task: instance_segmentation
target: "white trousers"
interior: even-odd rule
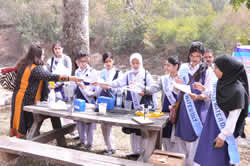
[[[174,124],[172,128],[171,137],[169,138],[162,138],[162,142],[163,148],[164,150],[170,152],[174,152],[178,153],[178,147],[177,145],[178,141],[176,141],[175,132],[175,126]]]
[[[69,124],[74,123],[74,121],[70,119],[65,118],[61,118],[61,121],[63,126]]]
[[[197,145],[198,147],[199,138],[197,138],[197,140],[192,142],[188,142],[183,140],[178,137],[176,137],[176,146],[175,146],[178,153],[182,153],[185,154],[186,157],[185,166],[192,166],[196,165],[194,163],[194,158],[196,153]]]
[[[103,124],[101,125],[102,133],[103,135],[106,148],[106,150],[116,149],[115,148],[113,141],[114,139],[113,140],[112,129],[112,125],[107,124]]]
[[[162,138],[162,143],[164,151],[173,152],[174,152],[178,153],[177,144],[177,142],[170,141],[172,140],[169,138]]]
[[[146,146],[147,140],[140,136],[138,136],[134,133],[132,133],[131,135],[130,133],[130,138],[131,148],[133,153],[141,154],[143,153]]]
[[[91,123],[77,122],[77,127],[80,138],[80,142],[85,144],[86,143],[92,146],[93,146],[93,144],[94,130],[96,129],[96,125],[95,123]]]

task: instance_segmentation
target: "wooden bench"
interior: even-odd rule
[[[1,154],[6,161],[14,158],[18,156],[31,156],[36,158],[43,159],[55,162],[62,164],[77,166],[152,166],[152,164],[140,162],[138,161],[134,161],[123,159],[107,156],[80,151],[46,144],[44,144],[27,140],[19,139],[12,137],[4,136],[0,136],[0,148]]]

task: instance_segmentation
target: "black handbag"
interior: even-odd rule
[[[151,105],[152,107],[153,105],[153,98],[151,94],[144,94],[146,95],[142,96],[140,103],[140,104],[144,104],[144,107],[147,108]],[[147,80],[147,72],[145,69],[145,73],[144,84],[145,88],[144,92],[146,92]]]

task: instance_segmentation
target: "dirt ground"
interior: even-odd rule
[[[121,132],[121,128],[119,127],[113,127],[114,140],[115,142],[117,152],[113,155],[115,157],[119,157],[124,158],[126,154],[130,153],[130,139],[129,135],[127,135]],[[0,166],[7,166],[5,165],[12,166],[56,166],[60,165],[63,166],[62,164],[54,163],[50,161],[44,161],[33,158],[22,157],[18,157],[18,158],[7,163],[5,163],[0,159]],[[247,120],[247,126],[245,130],[247,137],[247,139],[243,139],[239,138],[238,140],[241,159],[241,164],[238,166],[250,166],[250,120]],[[10,108],[9,106],[5,107],[0,107],[0,135],[8,135],[9,130],[10,118]],[[105,147],[104,146],[104,142],[102,134],[99,123],[98,125],[94,135],[94,147],[91,151],[92,153],[96,153],[101,154]],[[67,134],[66,137],[69,149],[70,148],[74,148],[71,146],[79,142],[73,140],[71,135]],[[52,128],[51,123],[49,120],[45,120],[45,125],[42,126],[41,130],[42,132],[50,130]],[[2,100],[2,94],[1,96],[2,92],[0,95],[0,100]],[[55,144],[55,141],[51,142],[49,143],[51,144]],[[0,92],[1,92],[1,88],[0,87]],[[78,150],[82,150],[84,149],[80,149]]]

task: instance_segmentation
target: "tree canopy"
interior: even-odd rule
[[[225,0],[146,0],[91,0],[89,6],[89,30],[91,40],[100,41],[95,49],[109,50],[118,54],[130,53],[135,51],[139,51],[148,54],[159,55],[162,53],[168,55],[172,54],[183,55],[192,41],[199,40],[203,42],[209,48],[213,50],[216,54],[227,53],[231,53],[236,43],[239,42],[246,44],[250,35],[249,20],[250,15],[249,10],[245,7],[249,7],[249,0],[231,0],[231,5]],[[63,7],[62,0],[44,0],[38,3],[35,1],[27,0],[23,1],[19,0],[12,1],[0,0],[0,24],[9,23],[16,24],[17,29],[26,41],[39,40],[47,42],[53,42],[56,40],[63,40]],[[242,7],[236,13],[231,7],[236,8]]]
[[[245,6],[249,9],[250,9],[250,0],[230,0],[230,2],[233,6],[235,10],[238,10],[240,7]]]

